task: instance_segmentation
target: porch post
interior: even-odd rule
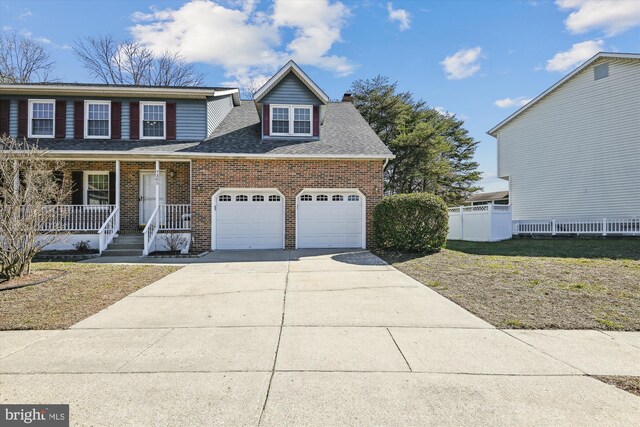
[[[13,186],[14,193],[16,194],[19,192],[20,182],[19,165],[17,160],[14,160],[14,173],[15,171]]]
[[[120,190],[120,161],[116,159],[115,164],[116,185],[115,192],[115,200],[116,208],[118,211],[116,220],[117,222],[116,228],[117,228],[119,232],[120,218]]]
[[[155,204],[156,208],[158,208],[160,199],[159,197],[160,193],[159,194],[160,174],[160,162],[156,159],[155,166]]]

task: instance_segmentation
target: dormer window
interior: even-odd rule
[[[300,105],[271,105],[270,115],[271,119],[270,135],[277,136],[312,136],[312,116],[313,107]]]

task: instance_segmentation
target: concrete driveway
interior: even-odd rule
[[[334,253],[319,251],[265,251],[257,252],[217,252],[195,262],[64,331],[0,332],[0,402],[70,403],[72,425],[431,425],[489,424],[494,425],[633,425],[640,417],[640,398],[585,375],[602,373],[585,350],[581,360],[564,349],[591,343],[604,346],[608,362],[602,366],[609,373],[640,374],[640,349],[637,335],[607,335],[595,331],[575,341],[575,335],[550,332],[507,332],[498,330],[445,298],[389,266],[366,251]]]

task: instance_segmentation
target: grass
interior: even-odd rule
[[[42,284],[0,292],[0,330],[43,329],[57,329],[66,328],[114,303],[135,291],[179,269],[175,266],[87,264],[67,262],[37,262],[32,265],[33,272],[48,269],[67,270],[67,275]]]
[[[636,395],[640,396],[640,376],[596,376],[594,377],[604,382],[615,386],[623,390],[627,391]]]
[[[520,329],[590,329],[640,331],[640,239],[585,240],[579,239],[520,239],[493,243],[447,242],[447,248],[436,254],[424,255],[384,252],[376,252],[392,265],[498,327]]]

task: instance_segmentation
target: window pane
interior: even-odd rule
[[[164,105],[143,105],[143,136],[148,137],[164,137]]]
[[[88,120],[109,120],[109,104],[88,104]]]
[[[272,124],[272,132],[275,133],[281,133],[288,134],[289,132],[289,122],[287,121],[278,121],[274,120]]]
[[[108,191],[87,191],[87,201],[89,205],[104,205],[108,204],[108,199],[109,195]]]
[[[32,134],[37,135],[53,136],[54,116],[54,104],[49,102],[32,102]]]
[[[299,134],[311,134],[311,110],[308,108],[294,108],[294,133]]]
[[[277,107],[273,107],[273,115],[272,119],[275,120],[284,120],[288,121],[289,117],[289,112],[288,108]]]
[[[88,190],[108,190],[109,186],[108,178],[108,174],[91,174],[87,176]]]
[[[295,108],[294,111],[294,120],[307,121],[311,120],[310,119],[310,109],[306,108]]]
[[[299,134],[310,134],[311,132],[311,126],[310,122],[300,121],[294,121],[294,133]]]
[[[32,105],[32,118],[37,119],[53,119],[53,103],[43,103],[34,102]]]
[[[90,136],[109,136],[109,120],[88,120],[87,135]]]
[[[44,135],[53,136],[53,119],[33,119],[32,124],[32,134],[37,135]]]

